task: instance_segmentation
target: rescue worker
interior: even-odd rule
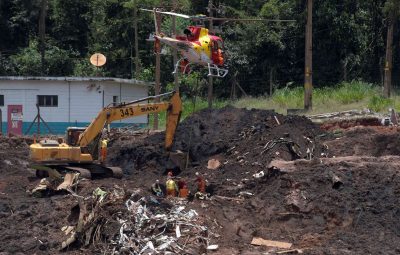
[[[197,172],[196,173],[197,191],[195,195],[196,198],[201,199],[205,199],[209,196],[208,195],[206,192],[206,182],[204,178]]]
[[[107,154],[107,150],[108,140],[109,142],[108,138],[105,137],[105,138],[101,140],[100,149],[101,147],[100,151],[101,155],[100,159],[101,157],[101,162],[104,164],[106,160]]]
[[[206,191],[206,182],[204,178],[197,172],[196,171],[196,176],[197,176],[196,180],[198,188],[197,192],[204,193],[205,195]]]
[[[166,183],[166,193],[167,197],[176,197],[178,191],[178,187],[174,180],[172,178],[172,172],[169,172],[168,175]]]
[[[163,196],[163,192],[159,183],[159,180],[156,180],[156,182],[152,184],[151,189],[154,195],[158,196],[156,197],[161,197]]]
[[[183,198],[187,198],[189,195],[189,191],[186,181],[183,180],[183,179],[178,181],[179,193],[179,197]]]

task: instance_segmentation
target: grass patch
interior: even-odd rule
[[[388,109],[389,108],[393,107],[395,102],[394,99],[390,98],[388,99],[383,97],[379,95],[373,95],[369,100],[368,104],[368,108],[376,112],[380,112]]]
[[[312,114],[360,109],[368,108],[376,112],[385,112],[390,108],[394,108],[400,113],[400,96],[396,95],[389,99],[381,97],[381,88],[372,84],[359,81],[353,81],[339,84],[335,87],[323,88],[317,88],[313,90],[313,110],[309,113]],[[274,94],[270,97],[247,97],[234,102],[215,100],[213,104],[213,108],[220,108],[230,104],[238,108],[273,109],[279,113],[286,114],[287,109],[299,109],[303,108],[304,96],[304,91],[303,87],[298,87],[294,88],[285,88],[276,90]],[[183,112],[181,117],[181,121],[193,113],[208,107],[207,99],[197,98],[195,106],[192,100],[188,99],[183,99]],[[166,119],[166,113],[159,113],[159,129],[165,129]],[[149,118],[149,128],[153,128],[154,119],[152,114]]]
[[[364,83],[359,81],[352,81],[352,82],[340,84],[337,88],[331,89],[325,89],[328,95],[333,97],[337,102],[344,104],[349,104],[362,101],[377,94],[379,92],[374,85],[368,83]]]
[[[317,88],[313,90],[313,110],[309,113],[314,114],[328,112],[342,111],[354,109],[361,109],[368,108],[374,111],[380,112],[385,111],[389,108],[394,107],[398,112],[400,109],[400,96],[394,96],[390,99],[386,99],[381,96],[381,88],[372,84],[359,81],[352,81],[339,84],[335,87],[325,88]],[[271,97],[245,98],[239,100],[234,103],[234,106],[242,108],[275,109],[277,112],[285,114],[288,109],[299,109],[303,108],[304,98],[304,87],[298,87],[296,88],[285,88],[277,90],[275,92]]]

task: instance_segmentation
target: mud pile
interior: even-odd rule
[[[307,148],[317,156],[324,149],[318,141],[318,136],[323,133],[320,129],[305,117],[295,116],[285,116],[277,114],[271,111],[238,109],[231,107],[227,107],[217,110],[203,110],[184,120],[177,129],[173,150],[178,150],[189,153],[190,163],[189,167],[198,165],[212,156],[223,154],[231,154],[228,160],[250,158],[262,165],[268,164],[274,158],[280,158],[286,160],[290,160],[307,157]],[[164,148],[164,132],[147,137],[146,139],[126,140],[120,138],[111,144],[110,154],[112,159],[110,163],[122,166],[126,173],[131,173],[137,169],[152,168],[165,169],[167,165]]]
[[[397,127],[362,127],[354,127],[345,131],[336,139],[326,142],[326,144],[329,148],[331,156],[349,156],[353,155],[362,156],[374,156],[376,157],[390,155],[400,155],[400,134],[398,131]]]

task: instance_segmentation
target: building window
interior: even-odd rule
[[[0,95],[0,106],[4,106],[4,95]]]
[[[40,107],[57,107],[58,105],[58,96],[56,95],[38,95],[37,98],[37,102]]]
[[[113,96],[113,106],[114,106],[118,105],[119,101],[118,103],[118,96]]]

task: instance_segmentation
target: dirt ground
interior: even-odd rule
[[[400,163],[399,134],[397,128],[355,124],[335,127],[335,131],[326,131],[304,117],[279,115],[269,111],[236,109],[228,107],[212,111],[204,110],[183,121],[178,128],[174,149],[190,153],[186,169],[181,169],[169,160],[163,148],[163,133],[133,135],[121,133],[113,133],[108,156],[109,164],[123,168],[125,175],[121,180],[112,178],[80,181],[77,193],[81,196],[88,196],[98,187],[110,192],[116,185],[127,190],[140,188],[144,196],[150,196],[149,187],[157,178],[165,182],[167,169],[173,169],[177,178],[187,180],[190,190],[195,193],[195,172],[199,173],[207,179],[210,200],[190,200],[186,206],[191,209],[195,209],[207,226],[216,236],[211,242],[219,245],[219,249],[208,254],[278,254],[275,248],[250,245],[253,237],[292,243],[294,249],[299,249],[305,254],[400,254],[400,248]],[[0,254],[58,254],[61,243],[67,238],[60,228],[77,223],[77,198],[68,193],[39,198],[32,196],[28,193],[39,181],[28,167],[29,145],[32,141],[28,138],[12,138],[0,137]],[[105,248],[120,234],[116,229],[102,234],[103,243],[85,246],[78,243],[61,252],[67,254],[104,254]],[[207,169],[209,159],[216,159],[221,162],[221,167],[215,170]],[[102,208],[106,211],[123,210],[123,206]],[[197,253],[192,250],[180,254],[201,254],[200,248]],[[174,203],[163,198],[164,203]]]

